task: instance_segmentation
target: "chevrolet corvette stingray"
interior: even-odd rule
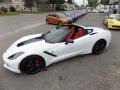
[[[4,67],[16,73],[34,74],[39,72],[44,69],[49,65],[56,62],[78,55],[87,54],[91,53],[96,55],[102,53],[107,46],[108,48],[111,38],[111,32],[107,30],[105,30],[101,28],[90,26],[85,26],[74,24],[76,25],[71,25],[67,27],[57,27],[44,34],[38,34],[26,36],[18,40],[14,43],[5,51],[3,55]]]
[[[108,27],[106,28],[112,29],[116,29],[120,30],[120,14],[110,14],[109,16],[105,16],[104,19],[104,24]]]

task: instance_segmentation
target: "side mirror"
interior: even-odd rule
[[[74,40],[70,39],[71,40],[68,40],[64,43],[67,45],[69,43],[74,43]]]
[[[109,16],[105,16],[104,19],[107,19],[108,17]]]

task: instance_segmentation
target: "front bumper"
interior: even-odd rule
[[[108,28],[111,29],[120,29],[120,25],[118,25],[108,24]]]
[[[72,23],[72,21],[68,21],[70,22],[63,22],[63,25],[71,25]]]
[[[6,55],[5,52],[3,55],[4,67],[9,70],[16,73],[21,73],[19,67],[19,62],[15,60],[9,60]]]

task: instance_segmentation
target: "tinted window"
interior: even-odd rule
[[[57,13],[58,16],[62,18],[66,18],[66,15],[65,15],[61,13]]]
[[[93,29],[85,29],[85,34],[88,34],[93,32]]]

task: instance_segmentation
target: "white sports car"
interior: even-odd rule
[[[14,43],[7,49],[3,55],[4,65],[4,67],[14,72],[19,73],[34,74],[39,72],[43,69],[44,69],[49,65],[56,62],[78,55],[91,53],[95,54],[99,54],[109,45],[111,38],[111,32],[107,30],[105,30],[101,28],[90,26],[72,25],[71,26],[65,27],[57,27],[50,31],[45,34],[38,34],[26,36],[18,40]]]

